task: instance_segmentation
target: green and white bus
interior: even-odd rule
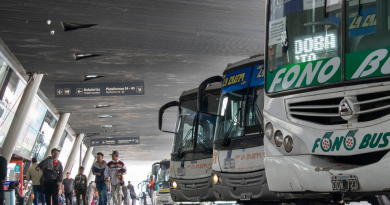
[[[265,85],[266,93],[264,107],[265,138],[265,170],[270,191],[285,193],[325,193],[339,198],[343,192],[346,200],[357,200],[361,197],[386,194],[390,187],[387,179],[390,175],[389,153],[390,119],[390,39],[390,0],[266,0],[267,24],[265,61],[266,75]],[[386,196],[379,196],[380,202],[390,202]]]

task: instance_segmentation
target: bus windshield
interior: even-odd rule
[[[201,112],[200,111],[199,116],[198,133],[196,150],[197,149],[205,149],[212,150],[213,146],[213,136],[215,132],[216,123],[217,117],[216,115],[218,111],[219,96],[219,92],[218,91],[218,95],[214,94],[209,94],[205,95],[202,101],[204,109],[205,112]]]
[[[163,185],[159,188],[169,188],[168,185],[169,176],[170,164],[169,162],[165,162],[160,164],[160,169],[159,169],[156,181],[158,184]]]
[[[222,93],[221,95],[217,120],[216,131],[215,136],[215,140],[223,140],[227,134],[229,138],[234,138],[244,136],[244,129],[247,134],[255,132],[258,132],[259,121],[256,120],[256,116],[255,109],[250,108],[253,106],[257,106],[255,102],[256,102],[258,94],[257,89],[259,87],[250,87],[248,92],[248,89],[242,89],[226,93]],[[243,122],[246,121],[245,127]],[[262,90],[263,86],[259,86]],[[247,93],[249,94],[247,99]],[[244,117],[247,119],[245,121]],[[248,106],[246,109],[246,105]]]
[[[197,107],[196,103],[197,103],[196,99],[192,99],[194,100],[185,101],[181,103],[181,106],[179,110],[179,114],[176,126],[173,144],[172,151],[172,153],[176,153],[180,150],[178,149],[181,148],[180,152],[185,151],[192,151],[193,149],[193,134],[194,130],[193,128],[194,124],[194,120],[196,120],[197,112]]]
[[[282,0],[270,0],[268,43],[268,62],[267,71],[272,72],[282,66],[328,58],[341,55],[341,29],[340,25],[341,21],[341,1],[335,0],[326,0],[326,9],[324,1],[306,1],[301,5],[295,1],[290,1],[286,3]]]

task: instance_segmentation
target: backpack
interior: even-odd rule
[[[154,183],[153,189],[154,191],[158,191],[159,189],[159,184],[158,183]]]

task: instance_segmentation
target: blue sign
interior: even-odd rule
[[[376,33],[376,8],[373,8],[369,9],[364,9],[360,11],[360,15],[359,16],[359,12],[351,12],[349,15],[349,37],[355,37],[369,34],[374,33]]]
[[[221,90],[225,93],[227,93],[246,88],[248,87],[249,79],[251,75],[252,71],[253,72],[250,83],[250,87],[262,85],[264,85],[264,65],[257,65],[253,67],[248,67],[240,70],[229,73],[223,76],[223,84]]]
[[[20,173],[20,166],[15,166],[14,169],[15,173]]]

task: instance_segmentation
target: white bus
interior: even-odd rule
[[[197,106],[198,92],[198,88],[183,92],[178,102],[176,101],[167,103],[160,108],[159,115],[159,129],[162,130],[163,114],[168,108],[178,106],[178,112],[174,134],[171,157],[170,185],[171,197],[176,202],[203,202],[215,201],[212,185],[211,173],[212,159],[212,148],[213,136],[215,128],[216,116],[218,105],[218,101],[221,85],[220,81],[207,88],[205,92],[200,97],[203,108],[205,112],[198,111]],[[209,112],[214,114],[204,113]]]
[[[173,205],[174,203],[170,195],[169,179],[170,171],[170,160],[171,159],[167,158],[153,164],[152,167],[152,173],[154,176],[154,182],[159,185],[159,189],[155,192],[155,197],[156,205]]]
[[[359,200],[363,197],[388,194],[390,185],[387,179],[390,175],[389,153],[390,85],[389,79],[390,67],[390,9],[389,0],[267,0],[267,24],[265,62],[266,74],[265,86],[266,94],[264,105],[265,141],[265,167],[269,190],[280,193],[324,193],[330,198],[342,199],[343,193],[345,200]],[[380,203],[389,203],[388,196],[379,196]]]

